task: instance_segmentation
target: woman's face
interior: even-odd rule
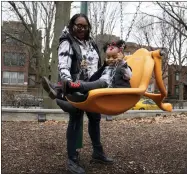
[[[88,24],[85,18],[83,17],[79,17],[75,20],[73,28],[74,35],[79,39],[82,40],[84,40],[86,35],[87,35],[89,27],[88,28]]]

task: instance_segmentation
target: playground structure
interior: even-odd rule
[[[97,89],[89,91],[88,95],[76,96],[68,95],[67,100],[74,106],[80,109],[91,112],[95,112],[108,115],[117,115],[122,113],[128,110],[134,106],[140,99],[143,95],[152,99],[158,106],[162,110],[172,112],[172,105],[169,103],[162,103],[163,99],[167,96],[167,94],[162,78],[162,70],[161,66],[162,60],[162,54],[161,50],[149,51],[143,48],[142,48],[138,50],[132,55],[126,56],[123,58],[126,59],[129,65],[132,69],[132,77],[130,81],[131,85],[131,88],[107,88]],[[146,90],[149,84],[153,72],[154,72],[156,81],[160,94],[147,93]]]

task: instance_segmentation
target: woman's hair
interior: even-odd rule
[[[126,45],[124,40],[119,40],[116,42],[108,42],[104,44],[103,49],[105,53],[107,49],[109,46],[114,46],[119,48],[123,47],[123,51],[126,47]]]
[[[70,20],[67,27],[69,30],[70,34],[74,33],[73,32],[73,27],[75,24],[75,20],[79,17],[84,17],[88,24],[88,29],[87,34],[85,39],[87,39],[85,40],[89,39],[91,30],[91,25],[89,21],[87,16],[85,14],[79,13],[77,14],[75,14]]]

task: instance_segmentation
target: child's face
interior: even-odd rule
[[[112,47],[107,48],[106,53],[106,61],[108,65],[114,65],[115,63],[120,61],[123,60],[124,56],[118,47],[116,47],[112,46]]]

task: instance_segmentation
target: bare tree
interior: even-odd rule
[[[187,37],[187,18],[185,14],[187,13],[187,3],[185,2],[156,2],[155,5],[157,4],[163,12],[164,10],[168,16],[168,18],[164,18],[158,14],[153,14],[142,12],[141,13],[146,15],[147,16],[151,16],[158,20],[159,22],[162,21],[166,23],[182,34],[183,36]],[[183,28],[185,29],[181,31],[178,27],[180,23],[180,26]],[[152,24],[148,23],[147,26]],[[176,21],[173,23],[172,21]],[[171,22],[171,18],[172,20]]]
[[[55,82],[59,81],[58,80],[58,58],[57,49],[59,42],[59,37],[61,33],[63,28],[67,25],[67,21],[68,22],[70,18],[70,14],[71,2],[65,2],[67,1],[61,2],[57,1],[55,2],[56,10],[55,18],[54,29],[54,35],[52,45],[52,56],[50,70],[51,68],[51,80]],[[54,108],[58,107],[55,102],[52,103],[52,108]],[[64,15],[65,14],[67,15]]]
[[[59,38],[63,29],[67,24],[70,18],[70,14],[71,2],[60,2],[56,1],[55,3],[56,7],[55,21],[54,26],[54,35],[52,45],[52,53],[51,70],[51,79],[55,82],[57,82],[58,78],[58,67],[57,69],[58,57],[57,50],[59,42]],[[65,14],[67,15],[64,15]]]
[[[54,18],[55,11],[55,7],[53,2],[23,2],[25,1],[17,2],[9,1],[10,8],[8,9],[11,9],[10,13],[14,13],[20,23],[22,23],[25,28],[25,32],[29,33],[30,40],[18,39],[14,37],[12,33],[6,33],[6,31],[4,31],[6,34],[20,42],[30,47],[28,49],[32,55],[30,57],[30,59],[35,58],[36,58],[36,68],[38,72],[37,77],[37,82],[39,82],[40,77],[50,72],[48,70],[50,55],[51,50],[50,45],[50,41],[52,37],[52,25]]]
[[[28,46],[28,51],[32,54],[30,57],[30,62],[35,57],[36,61],[37,82],[40,83],[40,78],[45,75],[46,76],[52,75],[53,81],[56,81],[57,77],[57,63],[57,53],[58,41],[58,37],[60,36],[60,32],[69,18],[71,1],[69,2],[28,2],[22,1],[18,2],[10,1],[9,0],[8,5],[6,1],[3,5],[4,12],[8,12],[8,14],[14,15],[14,20],[20,21],[31,39],[27,40],[16,38],[13,33],[8,33],[4,30],[3,32],[12,38],[17,40],[18,42],[22,42],[23,44]],[[51,63],[52,69],[49,63],[52,59]],[[50,68],[52,71],[50,73]],[[42,89],[42,87],[39,88]]]
[[[137,40],[139,47],[144,47],[150,51],[152,51],[156,49],[163,49],[166,53],[167,54],[163,57],[162,66],[162,73],[163,79],[166,79],[168,76],[168,64],[171,52],[171,48],[172,42],[175,37],[175,36],[169,34],[173,33],[173,32],[169,30],[168,24],[162,22],[162,21],[159,23],[154,23],[154,21],[153,17],[149,17],[144,15],[141,15],[139,18],[138,22],[136,24],[135,31],[133,35],[135,39],[136,40]],[[146,25],[150,23],[153,25]]]
[[[163,11],[167,13],[173,20],[180,25],[181,25],[182,29],[184,27],[187,32],[187,19],[185,15],[184,15],[187,11],[187,3],[183,2],[156,2]],[[182,15],[178,13],[183,13],[183,15]]]
[[[168,8],[161,6],[164,4],[157,3],[161,8],[162,12],[158,15],[160,16],[142,13],[143,15],[140,21],[142,22],[137,23],[137,28],[139,32],[139,35],[135,34],[136,38],[140,37],[139,41],[145,40],[147,45],[155,45],[160,48],[166,48],[167,50],[167,56],[169,59],[165,62],[167,63],[176,65],[178,66],[174,66],[179,74],[179,99],[183,101],[183,83],[182,70],[182,66],[186,64],[186,56],[187,52],[186,47],[187,43],[186,30],[185,24],[182,22],[185,21],[185,15],[184,10],[182,7],[178,6],[172,7],[167,3],[170,8],[171,8],[171,12]],[[151,18],[155,20],[149,20],[147,19],[151,17]],[[169,74],[166,73],[167,77]]]
[[[97,35],[101,35],[100,36],[105,34],[112,35],[115,27],[118,21],[119,23],[120,19],[120,12],[119,3],[104,2],[90,2],[89,5],[89,11],[88,16],[90,20],[92,27],[92,34],[93,38],[96,38]]]
[[[167,2],[163,3],[157,2],[157,3],[159,6],[168,16],[167,20],[164,21],[168,21],[173,25],[171,25],[173,29],[173,35],[176,37],[173,39],[173,43],[171,47],[171,54],[173,62],[174,65],[178,65],[176,66],[176,70],[175,73],[177,70],[179,77],[179,100],[183,100],[184,97],[183,94],[184,83],[183,76],[182,66],[186,64],[187,60],[186,59],[187,52],[186,48],[187,44],[187,36],[186,38],[187,32],[187,19],[185,14],[187,13],[187,9],[181,7],[187,7],[187,3],[183,2],[171,3]]]

